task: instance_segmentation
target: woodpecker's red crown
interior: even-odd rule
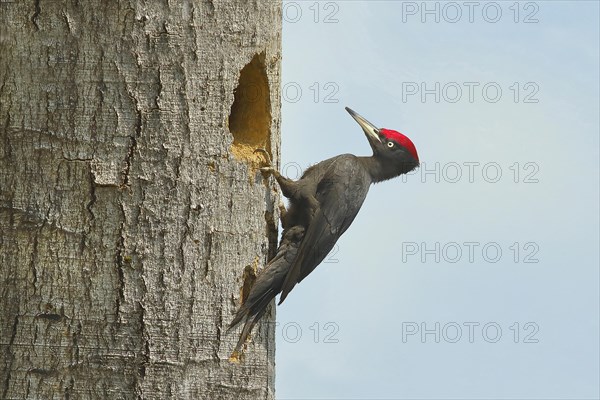
[[[400,132],[384,128],[380,128],[379,133],[386,137],[389,140],[393,140],[408,150],[411,155],[419,162],[419,158],[417,153],[416,148],[412,141],[406,136]]]

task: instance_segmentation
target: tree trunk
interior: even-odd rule
[[[0,398],[135,398],[246,399],[274,398],[274,313],[264,317],[239,364],[228,360],[237,339],[237,332],[225,336],[225,330],[259,266],[263,266],[277,244],[277,191],[256,169],[264,156],[252,150],[265,147],[277,162],[279,153],[281,4],[273,0],[231,1],[226,0],[61,2],[0,2],[0,323]]]

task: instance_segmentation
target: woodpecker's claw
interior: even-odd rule
[[[259,153],[257,152],[263,153],[267,161],[266,166],[260,168],[260,171],[267,174],[274,174],[276,175],[278,171],[274,168],[273,167],[271,158],[269,152],[263,148],[259,148],[254,151],[254,153]]]
[[[260,171],[265,173],[272,174],[277,171],[272,167],[270,166],[266,167],[262,167],[261,166]]]
[[[258,153],[259,152],[264,154],[267,161],[267,165],[268,167],[272,167],[272,161],[269,153],[266,149],[262,148],[257,148],[254,152],[254,153]],[[261,169],[262,171],[262,168]]]

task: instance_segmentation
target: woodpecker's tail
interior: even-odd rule
[[[228,332],[244,320],[244,326],[233,354],[239,353],[247,339],[254,326],[265,313],[268,305],[276,296],[280,292],[287,273],[296,256],[299,245],[304,235],[304,228],[301,226],[294,226],[284,232],[276,255],[258,276],[245,302],[237,312],[227,331]]]
[[[269,291],[264,293],[261,300],[248,307],[244,304],[236,314],[234,319],[226,331],[228,332],[244,320],[244,325],[238,341],[234,350],[234,353],[239,353],[256,323],[260,320],[266,311],[268,305],[277,293],[272,293]]]

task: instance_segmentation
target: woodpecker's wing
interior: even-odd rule
[[[367,194],[371,182],[370,178],[356,157],[351,155],[340,156],[340,157],[330,164],[318,185],[315,197],[320,204],[307,229],[293,264],[289,270],[282,287],[282,293],[279,304],[281,304],[295,285],[312,272],[323,260],[332,249],[339,238],[347,229],[353,221],[361,207]]]

